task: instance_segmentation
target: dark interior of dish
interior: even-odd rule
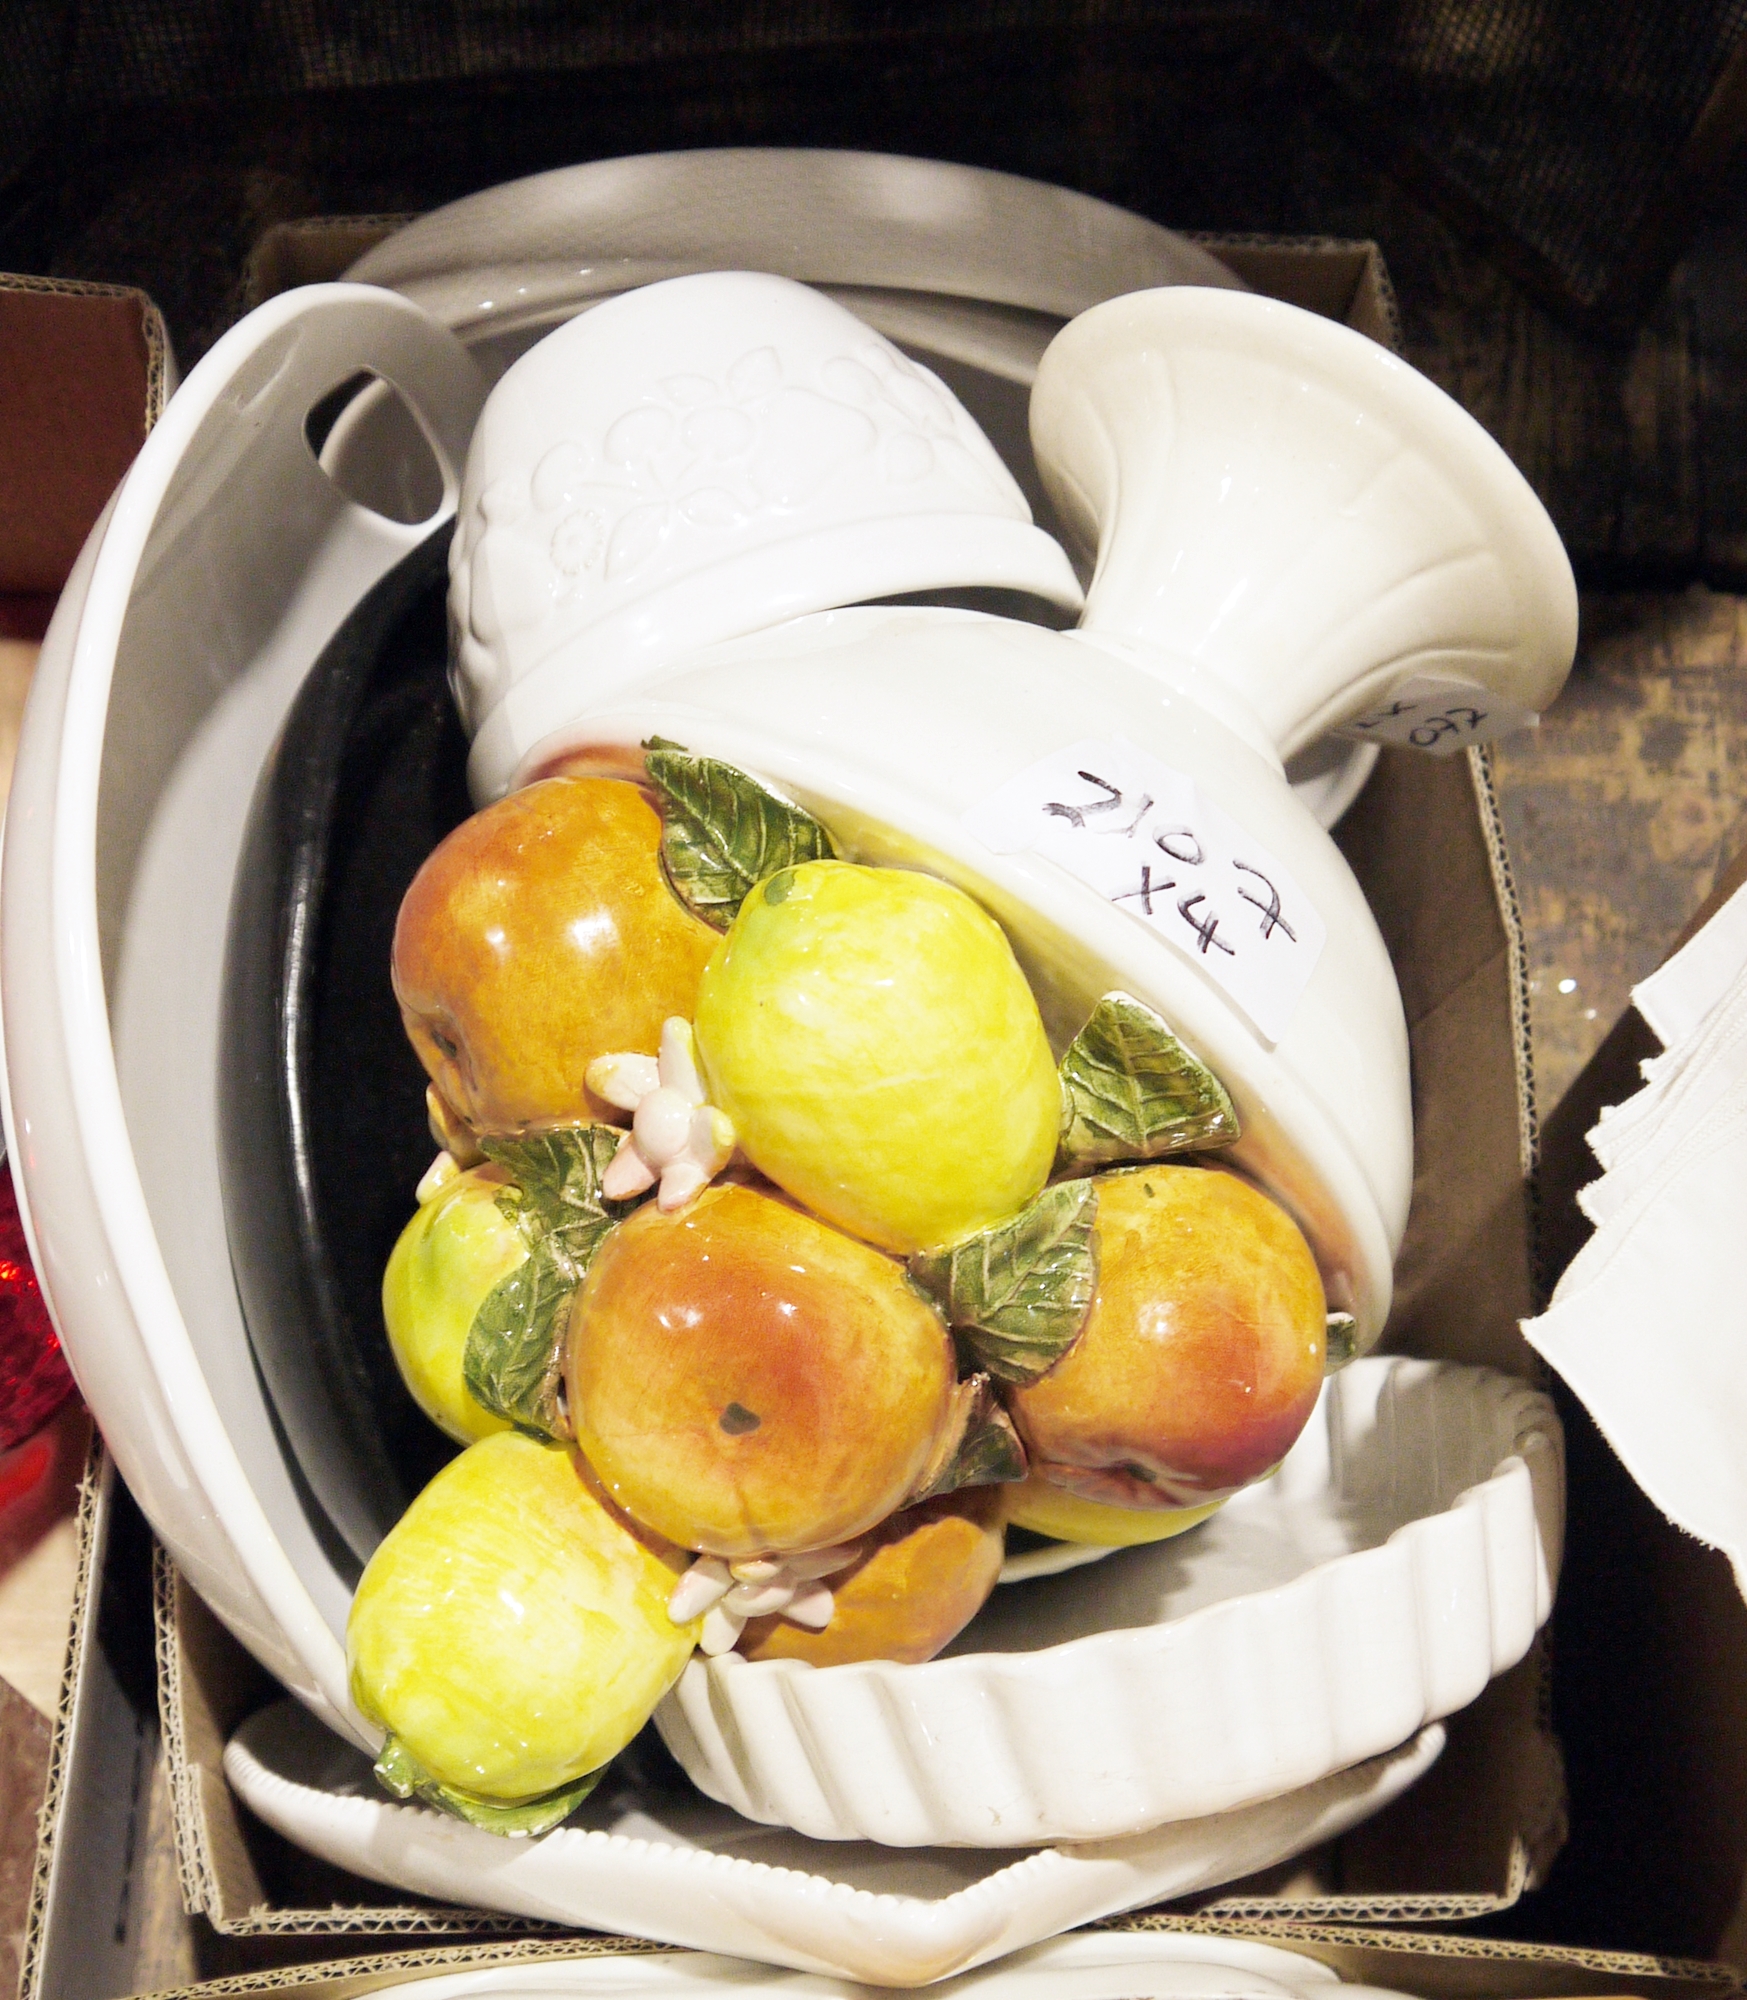
[[[221,1090],[224,1190],[233,1264],[257,1362],[306,1487],[310,1515],[353,1573],[454,1447],[419,1410],[401,1381],[386,1340],[379,1303],[382,1272],[433,1150],[424,1112],[425,1074],[403,1031],[388,976],[394,920],[405,889],[425,856],[471,809],[465,782],[466,742],[447,689],[444,611],[446,526],[393,569],[346,619],[305,683],[260,781],[232,908]]]

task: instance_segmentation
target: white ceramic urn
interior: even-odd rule
[[[1407,1034],[1388,954],[1337,846],[1287,785],[1282,761],[1336,730],[1448,751],[1533,718],[1561,687],[1576,645],[1575,584],[1552,523],[1508,458],[1458,406],[1408,366],[1348,328],[1249,294],[1179,287],[1116,298],[1071,321],[1045,354],[1030,404],[1037,468],[1091,581],[1075,629],[936,604],[875,601],[981,585],[1022,592],[1060,613],[1079,599],[1068,563],[950,392],[840,307],[783,278],[723,272],[654,284],[572,321],[513,366],[490,396],[473,441],[450,568],[457,696],[474,735],[470,777],[484,800],[583,749],[623,754],[655,735],[742,767],[814,811],[853,859],[923,868],[962,885],[1004,923],[1061,1045],[1110,990],[1151,1006],[1225,1082],[1244,1128],[1230,1158],[1288,1206],[1314,1244],[1332,1308],[1352,1313],[1360,1349],[1381,1333],[1413,1180]]]

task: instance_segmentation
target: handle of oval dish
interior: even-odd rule
[[[1158,649],[1212,672],[1246,701],[1283,757],[1380,710],[1415,683],[1468,687],[1530,720],[1563,686],[1576,647],[1576,588],[1559,536],[1527,483],[1488,434],[1440,389],[1385,349],[1334,321],[1254,295],[1179,287],[1133,294],[1093,308],[1067,325],[1043,357],[1031,403],[1032,438],[1042,476],[1069,532],[1097,562],[1081,630],[1095,640]]]

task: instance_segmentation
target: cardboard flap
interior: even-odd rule
[[[138,451],[163,393],[167,354],[160,319],[143,293],[0,274],[0,593],[53,597],[69,573],[88,532]]]

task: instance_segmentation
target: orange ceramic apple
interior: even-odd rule
[[[619,778],[561,776],[539,781],[496,802],[457,827],[426,859],[402,901],[393,942],[393,982],[408,1034],[444,1100],[476,1132],[511,1134],[563,1123],[624,1117],[589,1093],[583,1080],[590,1060],[607,1053],[656,1050],[664,1020],[693,1014],[700,972],[720,938],[668,888],[660,862],[662,820],[639,787]]]
[[[1036,1382],[1007,1392],[1008,1405],[1036,1477],[1089,1501],[1128,1508],[1181,1510],[1217,1500],[1273,1469],[1299,1435],[1315,1403],[1324,1373],[1326,1306],[1317,1266],[1301,1233],[1285,1211],[1236,1175],[1209,1168],[1171,1165],[1128,1169],[1098,1178],[1094,1243],[1098,1289],[1082,1333],[1060,1362]]]
[[[855,1564],[826,1578],[834,1602],[830,1622],[818,1631],[775,1614],[747,1624],[737,1649],[753,1660],[791,1658],[823,1667],[877,1658],[915,1664],[932,1658],[969,1623],[996,1585],[1003,1557],[1003,1488],[983,1485],[933,1499],[893,1515],[869,1535]]]
[[[578,1442],[607,1488],[632,1517],[682,1546],[730,1558],[823,1548],[869,1531],[902,1503],[928,1464],[949,1422],[955,1378],[954,1350],[943,1323],[894,1261],[810,1216],[774,1193],[729,1183],[711,1187],[682,1209],[667,1214],[651,1203],[625,1219],[603,1241],[573,1307],[570,1324],[569,1411]]]

